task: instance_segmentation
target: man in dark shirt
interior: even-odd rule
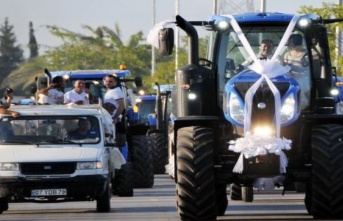
[[[88,119],[80,118],[78,124],[78,129],[67,134],[69,139],[74,139],[79,140],[81,139],[94,138],[92,139],[96,138],[97,135],[95,131],[93,130],[91,130],[91,124],[89,120]]]

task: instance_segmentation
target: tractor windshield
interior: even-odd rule
[[[285,30],[286,29],[274,28],[266,28],[256,28],[242,29],[252,49],[257,57],[264,58],[271,58],[281,39]],[[226,67],[227,77],[229,78],[241,71],[240,69],[245,68],[253,62],[253,59],[249,55],[246,49],[239,38],[238,39],[237,33],[232,31],[227,33],[227,36],[224,37],[225,41],[226,55],[227,64]],[[261,48],[263,44],[266,48]],[[287,50],[285,46],[284,51]]]
[[[288,74],[295,78],[298,82],[303,91],[307,91],[310,87],[309,61],[308,56],[308,50],[303,33],[297,30],[294,30],[287,41],[287,44],[279,47],[280,42],[286,30],[286,27],[264,27],[258,26],[254,27],[242,27],[242,30],[253,52],[258,60],[271,60],[276,50],[280,52],[276,55],[274,60],[281,64],[290,66],[290,72]],[[247,49],[247,45],[242,43],[241,39],[235,31],[232,30],[221,35],[220,36],[220,47],[218,59],[219,84],[221,89],[228,80],[230,78],[248,69],[253,64],[254,60],[249,54]]]

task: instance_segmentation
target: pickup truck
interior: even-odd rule
[[[73,106],[63,105],[13,105],[10,110],[20,113],[19,118],[4,114],[0,114],[0,213],[7,210],[10,203],[29,201],[34,202],[87,201],[96,201],[96,211],[101,212],[109,212],[111,208],[110,202],[117,170],[126,163],[124,158],[114,144],[114,128],[108,119],[109,115],[101,106],[102,105],[77,105]],[[80,122],[86,123],[87,131],[81,135],[75,136],[69,136],[79,130]]]

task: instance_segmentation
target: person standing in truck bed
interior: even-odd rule
[[[74,103],[75,104],[89,104],[89,94],[85,92],[85,82],[81,80],[76,80],[74,83],[74,89],[69,91],[64,94],[64,104]]]

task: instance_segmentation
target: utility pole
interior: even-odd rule
[[[155,56],[155,48],[156,47],[152,46],[152,50],[151,65],[151,76],[154,76],[155,70],[155,65],[156,61]],[[152,0],[153,16],[153,26],[155,25],[156,15],[156,7],[155,3],[156,3],[155,1],[157,0]]]
[[[179,30],[177,27],[175,30],[175,37],[176,35],[175,44],[175,71],[179,70],[178,69],[179,64],[178,63],[179,46]],[[179,15],[179,0],[175,0],[175,14],[178,15]]]
[[[217,0],[213,0],[213,14],[216,15],[218,10],[217,9]]]
[[[262,13],[266,12],[266,0],[261,0],[261,9],[260,9]]]
[[[336,29],[336,51],[335,66],[338,67],[338,59],[341,55],[342,47],[342,41],[341,43],[342,37],[342,32],[341,32],[339,27],[337,24]],[[342,0],[338,0],[337,4],[340,6],[342,6]]]

